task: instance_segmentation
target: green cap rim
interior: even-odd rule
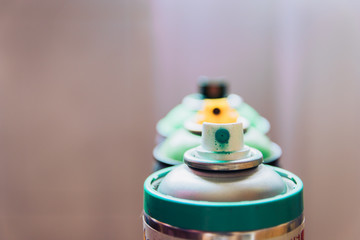
[[[154,189],[154,184],[156,187],[160,180],[176,166],[163,169],[152,174],[145,180],[144,187],[144,212],[149,216],[161,222],[177,227],[185,229],[191,229],[203,231],[221,232],[250,231],[272,227],[288,222],[297,218],[303,213],[303,184],[300,178],[288,171],[275,167],[270,166],[281,176],[295,182],[295,187],[284,194],[269,198],[251,201],[231,202],[216,202],[198,201],[182,199],[162,194]]]

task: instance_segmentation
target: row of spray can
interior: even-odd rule
[[[261,116],[239,96],[234,94],[227,94],[227,85],[223,79],[210,79],[202,77],[199,82],[199,93],[186,96],[183,101],[157,123],[157,145],[153,152],[155,160],[154,168],[155,172],[146,179],[144,186],[144,205],[143,222],[144,240],[181,240],[190,239],[213,240],[217,239],[236,240],[258,240],[262,239],[281,240],[304,240],[303,187],[301,180],[294,174],[278,167],[282,149],[266,135],[270,128],[269,122]]]
[[[227,90],[228,86],[223,78],[211,79],[204,77],[200,77],[198,82],[199,92],[196,94],[191,94],[183,98],[183,102],[174,108],[162,119],[158,123],[156,127],[157,133],[157,141],[158,145],[154,148],[153,153],[154,159],[156,160],[154,170],[173,165],[177,165],[183,163],[183,156],[186,151],[192,148],[200,145],[202,126],[202,122],[219,123],[228,123],[243,122],[245,144],[260,150],[263,155],[264,162],[271,165],[278,166],[282,152],[281,148],[266,135],[270,129],[270,123],[255,110],[247,104],[244,101],[239,95],[233,94],[227,94]]]

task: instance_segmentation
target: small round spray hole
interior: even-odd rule
[[[228,130],[226,129],[218,129],[215,133],[215,138],[217,142],[224,143],[228,143],[230,136],[230,134]]]
[[[220,114],[220,109],[218,108],[214,108],[213,111],[214,114],[216,115]]]

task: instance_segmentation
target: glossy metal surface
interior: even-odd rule
[[[257,167],[245,170],[229,172],[217,171],[203,171],[190,168],[184,164],[169,172],[161,182],[157,190],[161,193],[178,198],[185,199],[202,201],[225,202],[231,202],[257,200],[272,197],[284,193],[287,189],[287,185],[279,175],[269,167],[262,164]]]
[[[271,228],[263,229],[255,231],[243,232],[206,232],[194,230],[185,229],[177,228],[167,224],[158,221],[144,214],[143,219],[145,229],[161,236],[166,236],[160,239],[181,239],[204,240],[253,240],[278,239],[282,236],[290,235],[293,231],[293,235],[303,237],[303,230],[305,222],[304,216],[302,215],[290,222],[279,225]],[[295,238],[287,238],[290,239],[297,239]]]
[[[255,167],[262,163],[263,159],[262,158],[262,154],[258,150],[250,148],[249,152],[249,156],[243,158],[239,158],[238,160],[229,161],[225,161],[201,158],[198,156],[199,152],[197,149],[192,149],[188,151],[184,154],[184,162],[190,167],[203,170],[220,171],[233,171],[247,169]],[[212,153],[213,156],[224,156],[225,154],[216,153]]]

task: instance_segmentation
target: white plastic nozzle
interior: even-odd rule
[[[243,126],[241,122],[232,123],[226,124],[221,124],[209,123],[205,122],[203,125],[201,144],[202,148],[208,151],[215,152],[230,152],[239,151],[244,148],[243,141]]]

